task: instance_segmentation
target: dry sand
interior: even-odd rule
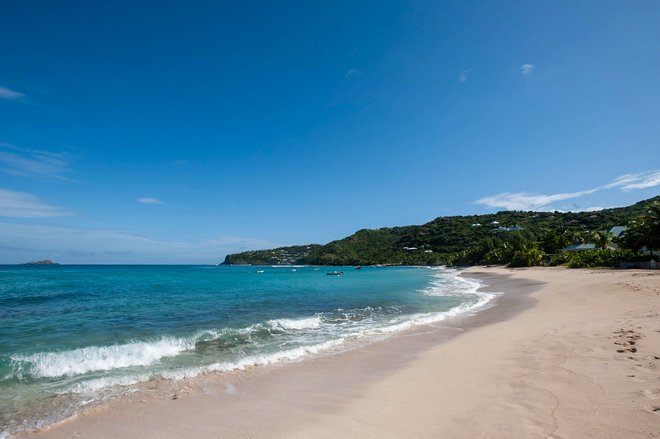
[[[112,403],[28,437],[43,438],[215,438],[220,437],[373,438],[660,438],[660,272],[599,270],[471,268],[465,275],[484,279],[491,291],[506,291],[495,306],[474,316],[420,329],[354,351],[297,363],[202,378],[179,384],[154,383],[152,389]]]

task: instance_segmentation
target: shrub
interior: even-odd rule
[[[514,267],[526,267],[537,266],[542,264],[543,257],[543,253],[540,249],[536,248],[522,248],[522,249],[515,251],[511,260],[507,266]]]
[[[570,268],[583,268],[606,267],[616,267],[620,262],[627,261],[637,260],[639,255],[628,250],[615,249],[617,250],[607,249],[596,249],[573,253],[568,256],[568,261],[567,266]]]
[[[560,252],[562,253],[555,254],[550,256],[549,266],[555,266],[564,265],[568,263],[572,254],[568,252]]]

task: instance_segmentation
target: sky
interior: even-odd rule
[[[491,213],[501,210],[588,210],[627,205],[660,194],[660,2],[652,1],[281,1],[277,2],[169,1],[36,1],[4,2],[0,16],[0,264],[49,258],[62,263],[218,263],[231,252],[285,245],[330,242],[360,229],[425,223],[439,216]]]

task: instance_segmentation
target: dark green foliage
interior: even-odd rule
[[[560,252],[561,250],[575,241],[575,233],[572,233],[563,227],[557,230],[545,230],[542,235],[541,240],[541,245],[547,254],[554,254]]]
[[[573,253],[569,252],[559,252],[561,253],[552,254],[549,259],[548,264],[549,265],[551,266],[555,266],[566,265],[569,261]]]
[[[629,250],[619,249],[593,249],[595,250],[590,250],[572,253],[567,256],[566,265],[570,268],[585,268],[608,267],[616,267],[620,262],[627,261],[634,261],[637,257],[635,253]]]
[[[612,241],[612,237],[606,229],[601,231],[595,231],[590,234],[590,240],[600,249],[606,249],[610,245]]]
[[[644,213],[637,218],[630,222],[629,227],[621,243],[626,247],[634,250],[638,250],[644,247],[648,248],[653,255],[653,250],[660,250],[660,202],[656,201],[647,205]]]
[[[542,264],[544,252],[534,246],[524,245],[520,249],[515,251],[508,265],[511,267],[525,267],[538,266]]]
[[[223,264],[232,265],[270,265],[297,264],[302,259],[316,252],[321,246],[317,244],[311,244],[309,245],[284,247],[267,250],[250,251],[237,254],[227,255]]]
[[[642,215],[657,218],[650,214],[652,203],[660,200],[660,196],[623,208],[608,209],[596,212],[530,212],[508,211],[485,215],[440,217],[423,225],[387,228],[373,230],[363,229],[348,237],[322,245],[297,246],[268,250],[246,252],[227,256],[224,264],[269,264],[370,265],[378,264],[409,265],[468,265],[480,263],[519,266],[541,265],[543,254],[555,255],[569,244],[597,239],[597,244],[601,246],[610,239],[605,232],[615,225],[625,225]],[[635,233],[640,242],[650,242],[660,248],[657,238],[657,223],[645,218]],[[568,262],[568,256],[553,256],[548,259],[551,264]]]

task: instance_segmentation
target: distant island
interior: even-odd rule
[[[61,264],[51,261],[53,260],[48,259],[46,260],[44,260],[32,261],[21,264],[22,265],[59,265]]]
[[[653,250],[660,248],[660,233],[657,228],[660,223],[660,195],[626,207],[581,212],[519,211],[502,211],[495,214],[439,217],[423,225],[360,230],[351,236],[322,245],[311,244],[245,252],[227,255],[222,265],[280,265],[293,264],[316,265],[450,265],[507,264],[511,266],[566,265],[575,267],[594,266],[615,266],[624,261],[648,262],[653,255]]]

